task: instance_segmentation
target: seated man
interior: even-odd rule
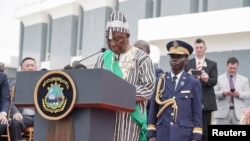
[[[33,126],[34,124],[34,119],[35,109],[32,107],[22,108],[18,109],[13,103],[12,105],[12,109],[11,113],[12,119],[10,126],[10,132],[11,140],[14,141],[20,140],[22,139],[22,135],[23,129],[29,126]],[[30,57],[27,57],[23,59],[20,64],[21,70],[22,71],[36,71],[37,69],[37,67],[35,59]],[[16,85],[16,81],[15,80],[11,82],[11,86],[15,86]]]
[[[0,104],[0,110],[1,108],[0,115],[0,135],[3,135],[4,134],[6,130],[6,126],[8,123],[7,116],[6,118],[8,110],[8,109],[10,102],[10,98],[9,87],[8,83],[7,76],[5,73],[1,72],[0,73],[0,101],[1,101]],[[2,140],[1,138],[0,140]]]

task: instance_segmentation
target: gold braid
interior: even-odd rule
[[[160,77],[158,83],[157,82],[157,87],[155,99],[156,103],[160,105],[163,105],[163,107],[160,107],[162,108],[158,111],[157,116],[157,118],[161,115],[164,110],[170,105],[172,105],[172,107],[174,111],[174,115],[173,115],[176,122],[176,120],[178,107],[174,97],[167,100],[163,101],[160,100],[161,95],[163,92],[165,88],[165,84],[166,82],[165,77],[166,73],[163,73]],[[163,88],[161,89],[160,90],[161,86],[162,82],[163,82]]]

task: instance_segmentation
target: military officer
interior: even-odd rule
[[[148,122],[148,135],[149,141],[200,141],[202,138],[202,91],[201,86],[199,81],[189,74],[184,71],[184,67],[188,60],[189,55],[191,55],[193,51],[192,46],[185,42],[179,40],[175,40],[170,42],[166,45],[170,59],[171,72],[167,72],[160,76],[156,84],[155,88],[156,88],[150,103]]]

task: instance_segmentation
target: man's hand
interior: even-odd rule
[[[237,91],[232,92],[230,91],[224,91],[223,94],[225,96],[233,96],[238,97],[239,96],[239,92]]]
[[[200,79],[205,82],[208,82],[209,77],[207,73],[203,70],[202,71],[202,75],[201,73]]]
[[[13,119],[20,121],[23,119],[23,115],[22,117],[21,113],[16,113],[13,115]]]
[[[142,97],[144,96],[139,94],[141,93],[137,92],[136,93],[136,102],[143,102],[149,100],[151,98]]]
[[[193,69],[189,69],[189,71],[187,73],[191,75],[192,75],[192,70],[195,70]]]
[[[239,93],[236,89],[233,93],[232,91],[232,96],[237,97],[239,97]]]
[[[150,136],[149,141],[156,141],[156,138],[155,137],[151,137]]]
[[[1,124],[6,125],[8,124],[8,120],[6,116],[4,114],[0,113],[0,118]]]

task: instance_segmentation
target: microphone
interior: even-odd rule
[[[104,52],[108,49],[105,48],[101,48],[101,50],[95,53],[80,60],[76,61],[75,60],[72,64],[73,69],[75,69],[75,66],[81,62],[99,53]]]

